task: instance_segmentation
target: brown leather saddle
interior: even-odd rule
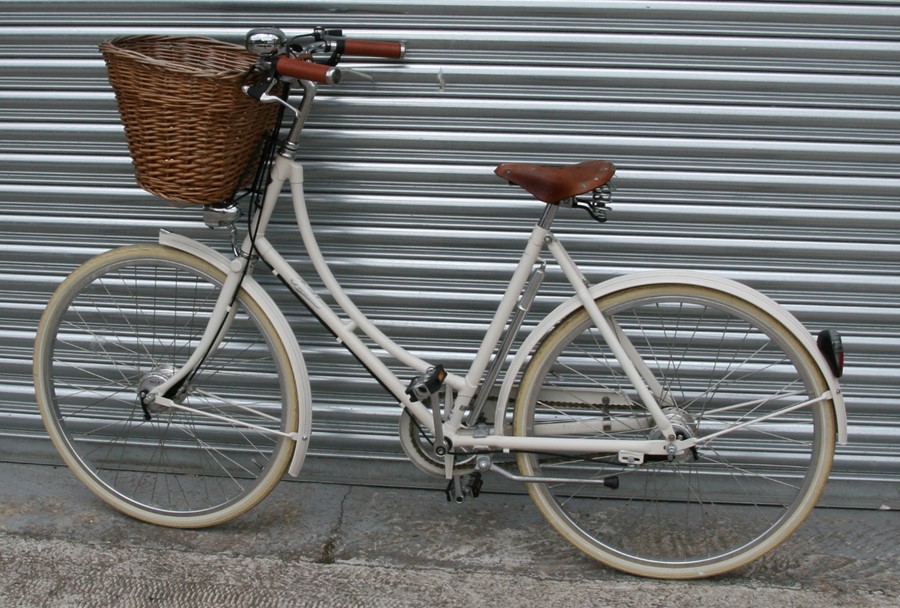
[[[566,166],[552,166],[517,163],[507,163],[499,165],[495,170],[495,174],[511,183],[519,186],[543,202],[555,204],[572,197],[589,192],[606,184],[614,176],[615,168],[611,162],[603,160],[594,160]]]

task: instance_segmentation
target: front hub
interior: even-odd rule
[[[144,411],[145,419],[149,420],[165,411],[167,408],[159,403],[154,399],[147,398],[155,389],[173,377],[175,372],[174,368],[162,366],[158,366],[143,376],[138,386],[138,398]]]

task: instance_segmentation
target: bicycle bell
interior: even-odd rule
[[[247,51],[258,56],[269,57],[279,54],[284,50],[286,42],[286,35],[281,29],[273,27],[252,28],[247,34],[245,38],[245,47]]]

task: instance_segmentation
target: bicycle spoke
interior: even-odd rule
[[[640,465],[623,465],[615,454],[606,457],[521,454],[518,458],[521,476],[569,478],[565,483],[530,483],[529,492],[550,523],[591,555],[623,570],[654,576],[692,577],[719,568],[729,569],[771,548],[786,537],[789,518],[807,513],[820,492],[833,450],[833,435],[823,408],[828,396],[812,388],[822,383],[807,372],[806,351],[755,308],[702,288],[670,286],[621,291],[598,302],[622,342],[630,343],[630,357],[641,357],[637,367],[657,396],[676,433],[697,446],[671,458],[646,456]],[[609,347],[599,341],[589,315],[582,308],[556,327],[542,342],[521,382],[513,423],[516,434],[632,440],[663,439],[633,387],[629,387]],[[588,387],[619,391],[628,408],[585,392]],[[566,422],[558,427],[563,433],[554,433],[553,421]],[[611,485],[587,482],[614,479]],[[634,422],[610,423],[616,417]]]
[[[197,526],[235,516],[256,504],[278,482],[290,459],[291,434],[296,427],[296,396],[285,392],[284,376],[290,372],[286,351],[263,311],[245,294],[238,296],[228,331],[171,402],[163,398],[143,404],[141,395],[172,377],[187,362],[204,334],[224,278],[221,272],[184,253],[161,246],[134,246],[100,255],[70,277],[60,288],[61,295],[48,308],[48,344],[43,345],[47,402],[42,405],[51,435],[68,462],[97,494],[132,516],[167,525]]]

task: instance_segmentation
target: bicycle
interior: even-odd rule
[[[34,374],[37,401],[49,435],[68,466],[101,499],[130,516],[154,524],[195,529],[227,522],[257,505],[287,473],[299,476],[311,434],[312,397],[300,346],[282,312],[252,274],[260,260],[399,403],[401,446],[418,469],[448,481],[447,498],[459,502],[477,496],[488,472],[522,483],[550,525],[580,550],[610,567],[642,576],[686,579],[717,575],[745,565],[775,548],[802,523],[826,486],[836,442],[846,443],[846,415],[839,382],[844,363],[840,333],[825,329],[816,338],[786,310],[767,297],[735,281],[691,271],[641,272],[590,285],[550,227],[562,209],[585,209],[595,221],[606,222],[615,167],[603,159],[562,167],[503,163],[495,173],[543,202],[543,209],[482,342],[464,376],[417,357],[384,335],[352,302],[329,269],[310,225],[303,188],[303,166],[293,159],[319,86],[340,82],[339,58],[350,53],[398,59],[405,53],[401,43],[352,40],[322,28],[289,41],[279,29],[257,27],[245,40],[265,78],[243,90],[262,103],[277,104],[294,115],[286,138],[260,163],[261,197],[251,203],[245,237],[237,241],[238,202],[204,207],[207,224],[228,227],[234,252],[231,258],[185,236],[161,230],[157,244],[131,245],[100,254],[74,271],[57,289],[41,319],[35,343]],[[289,182],[294,213],[306,251],[334,304],[328,304],[275,249],[265,233],[285,181]],[[547,257],[561,269],[574,293],[519,340],[520,331],[546,273]],[[411,371],[412,381],[401,380],[376,353],[379,348]],[[298,84],[302,100],[295,106],[276,87]]]

